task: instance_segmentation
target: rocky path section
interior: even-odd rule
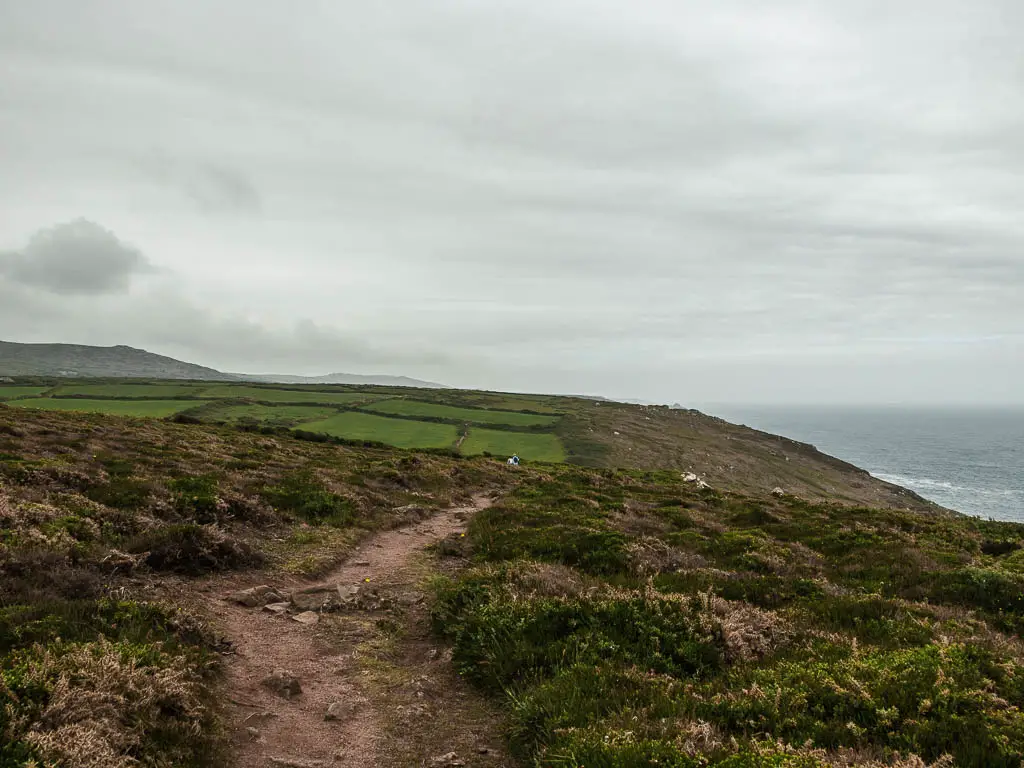
[[[431,571],[431,558],[425,551],[429,545],[449,536],[458,537],[468,517],[491,502],[479,496],[472,506],[450,509],[415,525],[382,533],[365,541],[341,567],[316,584],[272,582],[209,596],[208,606],[220,619],[220,629],[235,647],[225,666],[231,748],[237,768],[277,766],[284,768],[371,768],[375,766],[511,766],[501,749],[498,717],[483,700],[457,678],[445,653],[431,641],[420,583]]]

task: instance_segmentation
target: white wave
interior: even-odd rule
[[[1017,496],[1024,496],[1024,489],[1009,489],[979,488],[957,485],[946,481],[942,481],[929,478],[918,478],[895,474],[881,473],[873,473],[878,479],[924,492],[931,491],[942,491],[956,495],[969,493],[974,495],[1010,498]]]

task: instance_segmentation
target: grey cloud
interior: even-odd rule
[[[0,272],[9,280],[61,294],[100,294],[124,292],[128,289],[132,276],[149,271],[150,264],[139,250],[123,242],[112,232],[93,222],[82,218],[40,230],[33,235],[26,246],[20,250],[0,253]]]
[[[252,182],[243,174],[231,168],[213,163],[208,163],[199,166],[194,174],[186,180],[185,187],[192,198],[204,209],[209,208],[234,212],[258,213],[262,206],[260,193]]]
[[[682,400],[712,396],[812,399],[886,400],[897,391],[950,400],[981,400],[997,393],[977,380],[1010,380],[1019,373],[1013,336],[1024,326],[1024,184],[1024,51],[1017,40],[1024,6],[1013,0],[860,1],[654,0],[596,0],[318,4],[296,14],[287,4],[154,0],[150,3],[41,1],[1,4],[0,79],[5,104],[0,130],[0,239],[24,243],[33,227],[82,213],[141,245],[150,261],[179,274],[180,286],[125,298],[82,325],[87,296],[37,307],[32,322],[5,317],[5,331],[151,345],[221,367],[330,370],[338,360],[461,384],[587,391]],[[985,347],[972,357],[956,339]]]

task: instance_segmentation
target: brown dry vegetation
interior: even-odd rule
[[[502,485],[502,467],[490,462],[319,444],[238,431],[156,421],[0,409],[0,761],[4,768],[36,762],[41,765],[114,767],[223,765],[214,727],[216,708],[207,705],[222,642],[205,623],[171,605],[191,579],[206,574],[262,569],[306,574],[324,571],[345,557],[355,543],[372,532],[419,520],[484,488]]]
[[[467,755],[494,743],[497,707],[504,715],[510,759],[499,746],[472,758],[476,764],[643,766],[755,768],[1019,766],[1024,751],[1024,527],[963,518],[898,493],[804,447],[735,431],[696,414],[604,404],[573,411],[575,401],[547,399],[534,404],[567,412],[558,429],[578,460],[607,436],[580,438],[580,434],[621,432],[601,461],[650,462],[672,470],[646,471],[554,465],[508,468],[498,461],[316,442],[223,427],[0,408],[0,766],[209,767],[255,751],[223,737],[234,712],[216,695],[230,689],[221,654],[239,648],[252,621],[272,618],[218,609],[225,590],[264,582],[296,589],[308,576],[344,575],[373,550],[401,589],[418,595],[437,570],[430,609],[416,600],[378,613],[326,616],[297,665],[315,670],[324,655],[341,658],[383,733],[378,764],[423,764],[446,744]],[[501,498],[461,530],[440,529],[433,556],[399,562],[371,543],[407,535],[396,527],[429,521],[485,489]],[[705,490],[682,479],[690,469],[717,487]],[[838,503],[818,503],[835,488]],[[307,630],[287,624],[289,638]],[[455,404],[479,405],[476,395]]]

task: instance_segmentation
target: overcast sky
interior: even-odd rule
[[[491,389],[592,393],[670,402],[1024,402],[1024,4],[1017,0],[430,0],[280,0],[0,0],[0,340],[127,344],[234,372],[391,373]]]

